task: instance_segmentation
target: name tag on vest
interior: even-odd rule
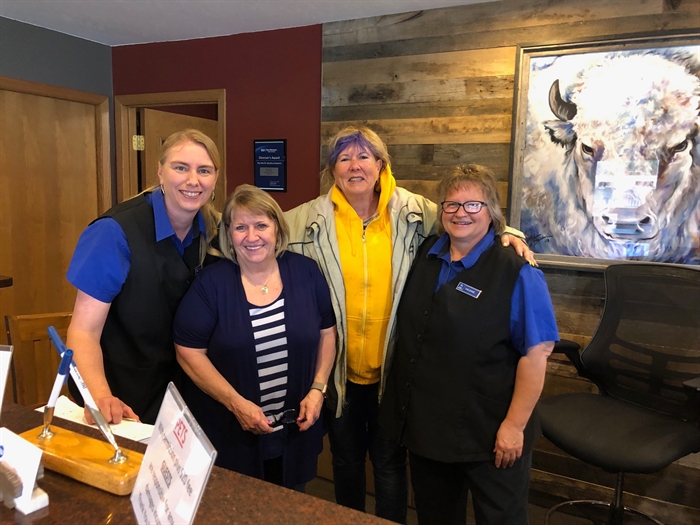
[[[474,298],[478,298],[482,292],[482,291],[475,288],[464,283],[460,282],[455,289]]]

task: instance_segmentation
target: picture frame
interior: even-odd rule
[[[518,46],[517,53],[508,203],[510,225],[522,231],[541,265],[603,271],[609,264],[637,261],[700,266],[700,150],[700,31],[640,35],[572,43]]]
[[[254,140],[253,148],[254,152],[254,185],[261,189],[270,192],[287,192],[287,179],[286,175],[287,169],[287,143],[286,139],[268,139],[266,140]]]

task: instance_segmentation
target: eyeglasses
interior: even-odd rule
[[[486,204],[485,202],[475,201],[470,201],[462,203],[451,201],[443,201],[441,204],[442,210],[446,213],[452,214],[457,212],[460,207],[463,207],[466,213],[475,214],[479,212]]]
[[[276,427],[282,425],[296,424],[297,420],[298,414],[296,409],[289,409],[285,411],[277,414],[275,414],[268,412],[263,413],[267,418],[271,427]]]

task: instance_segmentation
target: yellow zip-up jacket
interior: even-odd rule
[[[345,299],[347,326],[347,379],[358,384],[372,384],[380,381],[384,344],[392,310],[392,239],[391,222],[387,205],[396,185],[389,167],[380,176],[381,191],[376,216],[364,229],[362,220],[337,187],[333,186],[331,198],[335,206],[336,232],[342,270],[345,282]]]

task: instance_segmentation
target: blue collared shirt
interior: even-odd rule
[[[102,302],[110,303],[121,290],[130,270],[130,252],[125,234],[121,227],[113,218],[105,217],[94,222],[85,229],[79,239],[67,273],[67,278],[70,283],[81,291]],[[184,251],[205,228],[204,220],[201,212],[197,212],[197,220],[193,222],[193,226],[182,241],[176,235],[168,217],[162,193],[157,190],[145,195],[146,199],[153,208],[156,238],[156,243],[169,237],[177,249],[180,256],[184,256]]]
[[[512,342],[521,355],[526,355],[528,349],[542,342],[559,340],[555,316],[544,275],[540,270],[526,263],[521,269],[513,291],[511,302],[510,328]],[[443,234],[428,252],[427,256],[441,258],[442,264],[435,291],[453,279],[465,269],[471,268],[485,251],[492,246],[496,239],[492,228],[485,235],[463,259],[452,262],[450,256],[450,240],[448,234]]]

